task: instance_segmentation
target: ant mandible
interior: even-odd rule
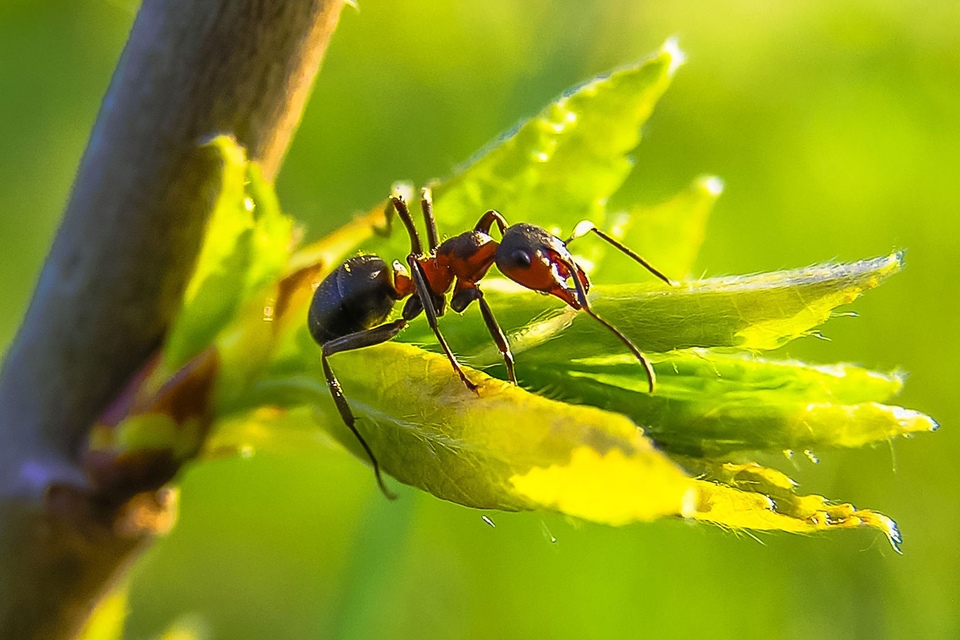
[[[517,384],[512,353],[507,340],[477,284],[495,262],[500,273],[528,289],[558,297],[574,309],[584,311],[610,331],[633,353],[645,370],[651,394],[655,384],[654,371],[640,350],[621,332],[595,313],[587,299],[590,283],[584,270],[575,262],[567,247],[572,241],[592,231],[670,285],[674,283],[637,254],[587,221],[580,222],[566,242],[540,227],[524,223],[508,225],[500,213],[492,209],[482,215],[474,229],[439,242],[429,187],[421,190],[421,207],[426,225],[428,244],[426,252],[405,201],[400,195],[391,195],[386,213],[386,229],[389,233],[394,210],[405,226],[411,241],[411,251],[406,260],[409,271],[398,261],[394,261],[392,275],[383,259],[370,253],[349,258],[322,281],[314,293],[308,315],[308,329],[321,349],[321,360],[326,381],[338,411],[371,460],[378,485],[388,499],[396,497],[385,487],[376,457],[355,426],[355,418],[328,361],[330,355],[388,342],[422,312],[457,375],[467,388],[476,392],[478,388],[466,375],[438,328],[437,320],[445,311],[447,293],[453,288],[450,307],[459,314],[476,300],[486,325],[504,361],[510,381]],[[399,319],[385,322],[397,301],[407,297]],[[502,237],[498,244],[489,233],[495,224]]]

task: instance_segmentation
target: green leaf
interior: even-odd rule
[[[634,423],[614,413],[550,400],[471,370],[470,377],[481,386],[477,396],[464,388],[453,374],[446,359],[396,342],[339,355],[334,360],[335,370],[355,412],[365,417],[356,424],[386,471],[403,482],[466,506],[507,510],[545,508],[600,523],[616,525],[674,515],[734,528],[773,529],[800,532],[868,525],[882,531],[896,547],[900,539],[894,522],[881,514],[831,502],[819,496],[797,495],[792,481],[781,473],[754,465],[733,465],[682,456],[674,460],[660,452]],[[254,406],[266,403],[290,407],[317,406],[334,436],[361,458],[365,455],[353,437],[335,416],[319,363],[295,345],[310,340],[302,330],[283,358],[254,388],[245,400]]]
[[[434,186],[433,192],[438,225],[441,233],[455,235],[472,226],[487,209],[497,209],[511,221],[522,221],[541,225],[559,232],[570,232],[579,220],[590,219],[602,224],[608,199],[620,188],[634,165],[628,154],[640,143],[640,128],[650,115],[657,101],[668,87],[677,68],[683,61],[683,55],[671,41],[655,56],[617,70],[574,88],[546,107],[539,114],[497,140],[451,178]],[[410,243],[402,233],[395,233],[392,241],[376,247],[386,255],[405,255]]]
[[[221,157],[221,187],[207,224],[207,231],[193,275],[186,289],[182,310],[167,338],[164,350],[164,370],[172,371],[181,366],[213,339],[219,329],[228,323],[236,314],[242,283],[235,274],[245,272],[250,260],[249,245],[243,238],[249,234],[251,223],[243,205],[245,197],[244,186],[247,162],[245,152],[232,138],[218,136],[203,146]]]
[[[126,617],[129,606],[128,600],[129,580],[123,580],[100,599],[82,628],[77,635],[78,640],[121,640],[124,635]]]
[[[251,257],[249,269],[243,274],[243,300],[247,300],[274,283],[285,269],[295,245],[296,228],[292,218],[283,214],[273,186],[264,179],[259,165],[252,162],[247,165],[246,186],[247,197],[243,203],[244,208],[252,215],[252,228],[249,240]]]
[[[743,349],[773,349],[806,334],[829,318],[836,307],[847,304],[902,268],[902,253],[846,264],[829,263],[806,268],[748,276],[715,278],[686,282],[672,288],[660,283],[597,285],[591,289],[592,307],[647,352],[661,352],[692,347],[735,347]],[[522,362],[556,364],[601,353],[623,353],[620,342],[594,320],[556,301],[513,286],[487,286],[485,296],[502,326],[509,332],[514,353],[524,355]],[[440,326],[458,352],[472,356],[471,362],[478,366],[495,365],[501,358],[490,342],[478,310],[470,309],[460,317],[447,318]],[[434,348],[428,326],[415,325],[401,339]],[[552,339],[562,333],[566,345],[560,350]]]
[[[851,365],[811,366],[800,362],[769,360],[742,353],[722,353],[712,350],[698,349],[672,352],[655,358],[658,383],[656,394],[648,395],[646,381],[637,375],[637,362],[630,356],[606,356],[572,359],[563,366],[535,364],[524,369],[523,381],[534,389],[551,389],[555,397],[624,413],[646,429],[647,435],[667,451],[696,456],[714,457],[744,451],[801,451],[839,447],[859,447],[909,434],[936,430],[937,423],[922,413],[883,404],[902,390],[903,378],[897,374],[882,374]]]
[[[277,279],[288,260],[293,247],[293,221],[281,213],[273,188],[265,183],[257,166],[247,161],[245,152],[231,136],[219,135],[204,145],[219,156],[222,162],[220,191],[209,218],[205,238],[194,273],[186,289],[183,306],[165,344],[163,371],[173,372],[211,343],[217,335],[235,319],[243,306],[253,301],[264,310],[267,300],[255,297]]]
[[[698,498],[697,505],[687,514],[694,519],[734,529],[775,530],[799,533],[810,533],[832,529],[869,527],[882,532],[898,553],[902,539],[896,524],[891,518],[873,511],[858,509],[849,503],[836,503],[817,495],[797,495],[794,481],[780,472],[754,464],[715,463],[703,461],[694,465],[699,473],[697,482]]]
[[[691,479],[648,441],[630,420],[612,413],[550,400],[474,371],[470,376],[480,384],[479,395],[467,390],[453,374],[447,359],[400,343],[387,343],[376,347],[339,354],[331,361],[354,411],[363,417],[356,425],[378,457],[382,467],[399,480],[443,498],[473,507],[511,510],[565,506],[563,512],[613,524],[680,514],[692,485]],[[316,352],[311,353],[308,334],[303,330],[271,371],[242,400],[255,406],[265,403],[286,407],[320,406],[328,427],[343,444],[362,457],[362,451],[333,408]],[[605,503],[587,488],[605,486]],[[656,488],[646,494],[634,491],[638,482]]]
[[[902,268],[902,253],[896,253],[889,256],[844,264],[829,263],[801,269],[738,277],[713,278],[685,283],[671,289],[661,284],[596,287],[593,303],[595,310],[617,326],[647,351],[660,352],[689,347],[732,347],[763,350],[775,349],[794,339],[808,334],[810,330],[826,321],[836,307],[849,303]],[[598,350],[611,351],[616,343],[604,329],[585,317],[578,317],[565,332],[580,354],[596,354]]]
[[[480,385],[477,395],[463,388],[445,357],[398,341],[333,356],[330,360],[363,435],[386,472],[403,482],[472,508],[547,509],[614,525],[675,515],[729,527],[805,532],[859,526],[878,528],[896,545],[900,535],[888,517],[816,496],[799,495],[792,480],[775,470],[726,458],[746,452],[860,446],[936,427],[926,415],[886,405],[904,384],[899,374],[877,374],[851,365],[819,366],[761,358],[756,354],[808,334],[833,313],[902,268],[902,255],[749,276],[695,280],[667,287],[597,237],[586,236],[570,247],[597,284],[591,288],[592,307],[649,353],[660,382],[650,396],[642,367],[602,325],[578,312],[491,275],[482,281],[486,298],[509,336],[523,388],[466,368],[467,375]],[[213,342],[219,365],[214,412],[222,428],[206,443],[210,454],[263,446],[283,451],[321,440],[313,429],[323,427],[364,462],[368,458],[333,406],[319,353],[304,324],[313,285],[362,240],[378,246],[386,260],[405,255],[410,241],[400,232],[388,240],[372,240],[373,226],[382,220],[382,205],[318,244],[289,257],[292,223],[281,214],[273,193],[231,140],[213,142],[224,158],[223,186],[209,238],[165,358],[177,362]],[[537,223],[559,234],[586,218],[598,223],[675,279],[692,272],[709,213],[722,188],[718,178],[698,178],[686,191],[656,206],[629,206],[626,214],[606,208],[632,167],[627,155],[640,141],[639,131],[683,57],[669,44],[655,57],[578,86],[433,190],[441,231],[462,233],[488,208],[499,208],[510,220]],[[477,309],[441,318],[441,328],[461,360],[503,375],[501,358]],[[110,435],[126,447],[182,448],[183,437],[160,418],[131,419]],[[422,318],[411,323],[401,339],[437,349],[435,337]]]
[[[606,230],[619,240],[640,254],[659,270],[677,281],[688,276],[693,272],[697,254],[704,241],[707,221],[714,204],[723,192],[723,181],[714,176],[700,176],[686,189],[667,201],[654,205],[635,205],[628,212],[614,216]],[[602,266],[603,282],[608,283],[621,283],[635,281],[642,273],[636,263],[621,253],[607,249],[601,264],[593,264],[591,270]],[[581,250],[579,245],[573,248],[575,253]]]

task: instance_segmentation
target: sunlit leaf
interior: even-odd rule
[[[902,268],[902,255],[747,276],[686,280],[668,287],[597,236],[585,236],[570,247],[593,279],[591,306],[646,351],[659,379],[652,396],[642,367],[607,329],[584,314],[490,274],[481,285],[516,354],[520,387],[467,367],[466,374],[480,385],[478,394],[465,389],[453,372],[422,317],[412,322],[398,341],[335,355],[330,360],[363,435],[385,472],[397,480],[466,506],[507,510],[548,509],[591,521],[616,525],[668,516],[683,517],[730,528],[806,532],[835,528],[872,527],[899,544],[895,523],[881,514],[798,492],[792,480],[776,470],[741,461],[750,452],[857,447],[936,428],[926,415],[887,404],[902,389],[902,375],[874,373],[852,365],[814,366],[757,355],[808,334],[833,313]],[[281,212],[272,190],[229,138],[214,141],[224,160],[223,186],[207,244],[164,358],[174,362],[212,344],[218,367],[213,412],[221,428],[207,440],[207,455],[264,448],[283,451],[327,442],[326,432],[364,461],[369,458],[334,407],[316,346],[304,325],[313,287],[359,244],[372,245],[389,261],[409,251],[409,239],[400,231],[387,240],[375,239],[385,203],[320,242],[290,256],[293,225]],[[582,219],[594,220],[676,280],[692,273],[710,211],[723,186],[716,177],[697,178],[687,190],[662,203],[609,212],[606,205],[629,173],[640,130],[683,57],[671,43],[654,57],[571,90],[434,189],[437,219],[444,234],[467,230],[486,208],[499,208],[509,220],[537,223],[561,235]],[[198,436],[184,422],[148,415],[131,417],[103,437],[113,449],[188,452]],[[501,358],[477,309],[441,317],[441,328],[461,360],[505,378]]]
[[[896,524],[891,518],[871,510],[860,510],[850,504],[832,502],[821,496],[796,494],[796,484],[782,473],[756,464],[743,464],[702,462],[696,465],[701,473],[697,485],[699,498],[695,508],[687,515],[698,520],[734,529],[777,530],[798,533],[809,533],[830,529],[868,527],[882,532],[897,552],[902,539]]]
[[[515,510],[566,505],[584,517],[615,524],[680,513],[692,482],[680,468],[659,452],[632,421],[613,413],[553,401],[476,372],[470,374],[481,386],[479,395],[467,390],[454,375],[446,359],[397,342],[341,354],[334,358],[336,372],[356,412],[364,416],[358,426],[386,471],[401,481],[466,506]],[[363,457],[355,439],[336,418],[316,353],[292,348],[244,399],[255,405],[264,403],[291,407],[310,405],[324,408],[328,427],[347,446]],[[602,504],[584,487],[606,486],[608,500]],[[634,489],[639,481],[657,487],[653,492],[637,493]],[[304,331],[297,342],[310,340]],[[597,465],[608,464],[599,475]]]
[[[522,370],[524,383],[538,389],[550,389],[555,397],[624,413],[646,429],[647,435],[668,451],[696,455],[714,456],[746,451],[817,450],[838,447],[860,447],[904,435],[935,430],[936,423],[922,413],[883,404],[899,393],[904,383],[901,375],[876,373],[853,365],[810,366],[799,362],[770,360],[742,353],[727,353],[697,349],[658,355],[655,359],[658,382],[656,393],[649,395],[645,379],[637,375],[638,364],[632,357],[619,355],[570,359],[562,369],[556,365],[533,363]]]
[[[244,189],[247,162],[244,150],[231,138],[218,136],[204,146],[211,152],[219,155],[221,162],[221,186],[217,200],[209,216],[205,238],[194,272],[185,292],[183,307],[167,339],[164,351],[165,370],[173,371],[210,342],[219,330],[236,315],[243,279],[236,276],[247,271],[250,259],[248,238],[252,221],[244,205],[245,194]]]
[[[628,155],[640,143],[640,128],[650,115],[657,101],[667,89],[677,68],[683,61],[683,55],[671,41],[655,56],[612,72],[576,87],[485,149],[452,176],[434,187],[435,208],[441,234],[457,234],[472,226],[487,209],[498,209],[512,222],[526,221],[568,233],[582,218],[603,222],[607,201],[620,187],[634,165]],[[402,233],[395,233],[392,242],[380,247],[386,254],[401,255],[410,245]]]
[[[829,263],[801,269],[746,276],[694,280],[672,288],[660,283],[597,285],[590,290],[593,308],[625,333],[646,352],[661,352],[690,347],[735,347],[745,349],[773,349],[804,335],[828,319],[836,307],[849,303],[902,268],[902,254],[898,253],[885,257],[845,264]],[[576,358],[623,351],[616,338],[592,319],[565,306],[557,300],[514,288],[487,287],[486,297],[503,328],[519,333],[512,338],[513,349],[529,362],[560,363]],[[461,317],[451,316],[441,326],[460,353],[471,355],[476,365],[493,365],[500,357],[491,345],[478,310],[469,308]],[[434,347],[428,327],[417,325],[403,335],[402,339]],[[561,351],[548,340],[562,332],[565,344]]]
[[[693,273],[695,260],[706,236],[706,224],[714,204],[723,192],[723,182],[715,176],[703,176],[698,178],[685,190],[666,201],[655,205],[636,205],[626,212],[611,217],[605,230],[640,254],[659,270],[675,280],[685,279]],[[608,248],[600,265],[604,283],[617,283],[634,282],[644,275],[637,265],[624,255]],[[575,254],[581,251],[578,244],[572,248]],[[596,243],[600,240],[589,240]]]
[[[830,318],[834,308],[853,301],[865,291],[877,287],[884,279],[902,269],[902,254],[845,264],[829,263],[806,268],[747,276],[715,278],[686,282],[670,289],[663,284],[596,287],[594,308],[649,352],[660,352],[689,347],[737,347],[743,349],[773,349],[804,335]],[[597,350],[610,351],[615,343],[604,329],[586,317],[578,317],[565,332],[581,354],[596,354]]]
[[[376,347],[336,356],[336,370],[354,409],[366,417],[357,425],[387,471],[401,481],[466,506],[507,510],[546,508],[600,523],[617,525],[670,515],[682,516],[733,528],[775,529],[799,532],[866,525],[881,530],[895,545],[899,540],[894,523],[883,515],[832,502],[820,497],[797,495],[792,481],[778,472],[753,465],[732,466],[681,457],[675,462],[660,452],[635,424],[614,413],[549,400],[473,371],[469,374],[482,385],[478,396],[463,388],[444,358],[393,342]],[[254,405],[316,406],[329,416],[332,407],[318,362],[304,363],[295,348],[253,390],[247,401]],[[327,426],[346,447],[363,457],[355,439],[334,417]],[[259,431],[270,447],[270,427]]]
[[[157,636],[156,640],[206,640],[214,637],[210,622],[202,615],[195,613],[189,613],[178,616],[163,633]]]
[[[77,636],[78,640],[119,640],[123,637],[128,604],[128,597],[129,585],[127,581],[123,581],[102,598],[91,613],[84,626]]]
[[[248,163],[245,152],[231,136],[220,135],[204,145],[213,153],[218,154],[221,160],[221,187],[207,224],[208,228],[195,271],[186,289],[183,306],[169,335],[164,350],[164,371],[172,372],[205,347],[236,317],[243,305],[250,302],[250,298],[277,279],[286,264],[293,246],[293,221],[281,212],[272,187],[265,184],[256,165]],[[263,309],[265,301],[255,301]]]

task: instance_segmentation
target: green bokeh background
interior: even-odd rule
[[[751,536],[673,521],[613,529],[542,514],[491,514],[495,529],[474,512],[407,489],[395,504],[380,497],[367,467],[318,436],[316,446],[293,453],[204,462],[183,476],[181,521],[173,534],[154,547],[134,570],[127,638],[151,638],[183,615],[195,616],[215,638],[618,638],[627,637],[858,638],[960,638],[960,519],[957,508],[960,401],[956,392],[960,215],[960,6],[955,2],[792,0],[778,3],[608,0],[602,2],[363,0],[360,12],[346,9],[278,186],[283,205],[318,237],[383,196],[394,179],[443,177],[490,139],[574,83],[649,53],[674,34],[689,58],[649,123],[624,200],[656,201],[683,188],[699,173],[719,174],[726,182],[699,263],[704,274],[717,275],[800,266],[833,258],[851,260],[908,248],[906,271],[854,305],[859,317],[835,319],[823,329],[831,341],[800,340],[783,353],[819,362],[850,361],[885,370],[899,367],[911,373],[902,404],[931,413],[944,427],[940,432],[865,451],[819,451],[821,463],[776,461],[811,491],[890,513],[904,532],[904,556],[895,555],[877,532],[859,531],[807,537],[778,534]],[[1,0],[0,5],[0,287],[0,346],[9,343],[24,312],[102,96],[137,7],[131,0]]]

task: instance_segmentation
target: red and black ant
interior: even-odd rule
[[[579,223],[566,242],[537,226],[524,223],[508,225],[500,213],[492,209],[483,214],[474,229],[439,242],[429,188],[422,191],[421,208],[425,219],[428,243],[426,252],[404,199],[398,195],[391,196],[386,213],[387,232],[395,210],[408,231],[412,249],[406,260],[409,270],[394,260],[392,275],[383,258],[367,254],[349,258],[322,281],[314,293],[308,315],[309,331],[322,350],[321,359],[326,381],[341,417],[370,457],[379,486],[386,496],[393,498],[383,482],[377,459],[356,428],[354,416],[327,359],[330,355],[383,343],[393,338],[422,312],[457,375],[468,389],[477,391],[477,385],[469,380],[438,328],[437,319],[445,310],[447,293],[453,288],[450,307],[459,314],[476,300],[487,327],[502,356],[511,382],[517,384],[510,345],[477,284],[495,262],[500,272],[527,289],[556,296],[572,308],[586,312],[615,335],[633,353],[645,370],[651,394],[655,384],[654,371],[642,353],[623,333],[594,313],[588,301],[589,279],[567,249],[570,242],[592,231],[646,268],[651,273],[668,284],[674,283],[644,259],[587,221]],[[408,297],[399,319],[385,322],[398,300]],[[498,244],[490,234],[492,226],[496,225],[502,237]]]

